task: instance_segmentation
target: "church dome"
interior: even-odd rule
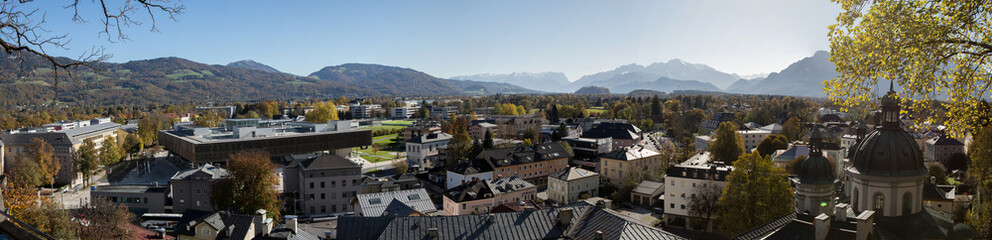
[[[857,144],[857,148],[852,160],[853,166],[860,173],[864,175],[877,176],[892,176],[890,177],[927,175],[927,169],[925,168],[922,154],[915,140],[907,133],[901,130],[881,129],[872,133],[861,143]]]
[[[854,146],[856,148],[851,160],[855,169],[862,175],[874,176],[897,177],[926,175],[927,171],[924,162],[922,153],[913,137],[901,128],[898,116],[900,110],[899,101],[894,91],[890,90],[882,99],[882,116],[881,127]]]
[[[810,157],[802,162],[797,172],[800,184],[832,184],[836,180],[829,160],[821,155],[811,155]]]

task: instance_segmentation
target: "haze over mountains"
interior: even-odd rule
[[[77,76],[79,84],[64,84],[59,88],[58,101],[91,104],[128,104],[243,101],[266,99],[293,99],[380,96],[420,96],[540,93],[570,93],[584,87],[604,87],[612,93],[626,93],[638,90],[647,90],[669,93],[678,92],[715,92],[824,97],[822,81],[838,76],[827,51],[819,51],[810,57],[799,60],[781,71],[769,74],[765,77],[745,79],[736,74],[726,73],[702,64],[688,63],[677,59],[645,66],[635,64],[625,65],[612,70],[584,76],[571,83],[564,74],[553,72],[535,73],[483,74],[453,77],[449,79],[440,78],[413,69],[372,64],[358,64],[354,63],[325,67],[305,77],[285,73],[264,64],[250,60],[237,61],[226,65],[210,65],[174,57],[132,61],[125,63],[99,63],[100,71],[82,70]],[[0,52],[0,65],[13,67],[0,73],[0,104],[20,105],[50,102],[55,93],[50,86],[52,74],[48,65],[35,56],[25,56],[22,62],[12,64],[12,60]]]
[[[822,82],[839,75],[835,70],[834,64],[829,61],[829,53],[825,51],[818,51],[813,56],[799,60],[781,71],[767,74],[753,74],[746,76],[722,72],[706,65],[686,62],[678,59],[651,64],[646,66],[635,64],[624,65],[612,70],[584,76],[573,82],[567,82],[562,73],[544,73],[482,74],[451,77],[455,79],[469,79],[510,83],[538,90],[550,92],[573,92],[580,88],[588,86],[606,87],[613,93],[625,93],[640,89],[658,91],[670,93],[679,90],[702,91],[719,91],[731,93],[781,95],[824,97]]]

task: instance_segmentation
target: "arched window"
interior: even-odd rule
[[[859,190],[856,188],[854,188],[853,199],[852,197],[853,209],[856,211],[860,211],[860,209],[858,208],[860,200],[859,195]]]
[[[913,204],[912,195],[910,192],[906,192],[903,196],[903,207],[902,205],[903,210],[902,214],[904,215],[908,215],[912,213],[913,209]]]
[[[874,204],[874,208],[873,210],[880,216],[884,216],[884,196],[880,193],[876,193],[874,199],[875,199]]]

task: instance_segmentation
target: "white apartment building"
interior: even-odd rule
[[[726,183],[727,177],[733,169],[732,166],[709,164],[711,155],[708,151],[696,155],[684,162],[670,168],[666,174],[665,183],[665,218],[668,223],[672,223],[672,221],[680,220],[685,223],[686,228],[689,228],[690,218],[694,218],[689,213],[691,199],[701,192],[707,190],[705,189],[715,183],[718,189],[722,190]]]

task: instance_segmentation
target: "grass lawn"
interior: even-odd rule
[[[594,107],[586,109],[591,113],[597,113],[597,114],[606,112],[608,110],[606,110],[602,107]]]
[[[373,131],[387,129],[402,129],[406,127],[404,126],[388,126],[385,125],[381,126],[377,126],[367,127],[363,127],[363,129],[369,129]]]
[[[409,126],[413,124],[414,122],[414,120],[391,120],[389,121],[383,121],[382,124],[385,125],[408,126]]]
[[[359,153],[360,156],[370,162],[376,162],[392,160],[397,158],[397,152],[393,151],[380,150],[373,153],[373,148],[369,147],[368,149],[364,149],[356,148],[352,150]],[[403,157],[405,155],[402,153],[400,153],[400,157]]]
[[[190,76],[192,76],[196,78],[203,78],[203,74],[197,72],[189,69],[180,69],[182,70],[177,70],[170,74],[167,74],[166,77],[172,79],[177,79],[184,78]]]
[[[378,143],[383,145],[387,145],[395,143],[395,139],[398,134],[397,132],[397,134],[393,134],[375,137],[372,138],[373,143]]]

